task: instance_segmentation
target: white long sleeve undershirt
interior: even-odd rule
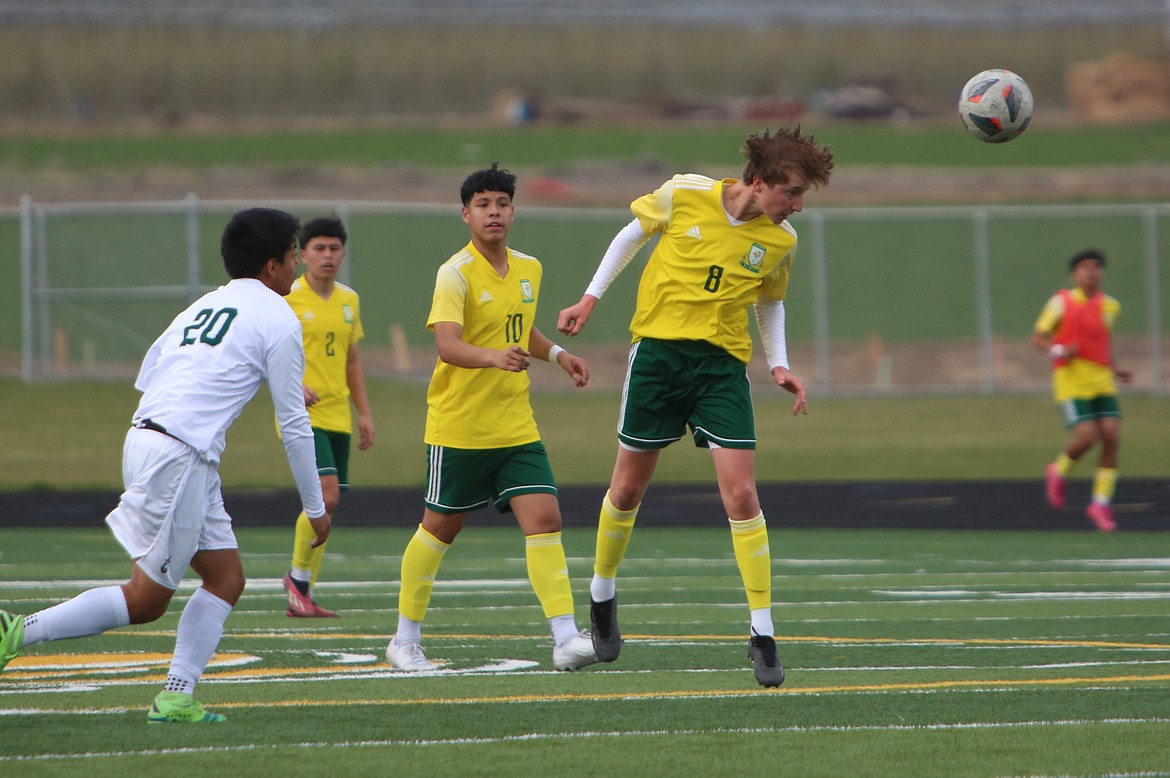
[[[786,344],[785,319],[786,314],[783,300],[760,299],[755,306],[756,318],[769,370],[779,367],[789,368],[789,363]]]
[[[621,230],[614,237],[606,251],[585,293],[600,299],[612,283],[638,252],[652,237],[643,231],[639,220],[635,218]]]

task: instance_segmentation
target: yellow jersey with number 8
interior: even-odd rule
[[[745,363],[751,359],[752,345],[749,328],[749,308],[761,297],[783,301],[786,293],[797,241],[796,232],[786,221],[778,225],[762,215],[745,222],[737,222],[725,211],[721,193],[734,179],[716,180],[695,174],[677,175],[654,192],[635,200],[630,207],[646,233],[661,235],[640,279],[636,309],[630,328],[633,339],[702,340],[722,348]]]

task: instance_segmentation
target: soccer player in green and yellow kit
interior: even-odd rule
[[[579,388],[588,382],[588,363],[555,345],[534,326],[543,268],[537,259],[509,248],[507,238],[514,216],[515,176],[494,166],[471,174],[461,186],[462,216],[471,233],[471,241],[439,268],[428,326],[434,333],[438,356],[429,388],[425,438],[428,460],[423,519],[402,556],[398,630],[386,648],[387,661],[399,669],[422,672],[433,668],[422,649],[421,630],[441,560],[463,527],[468,512],[493,504],[498,511],[512,511],[524,535],[528,575],[554,637],[553,662],[557,670],[574,670],[597,661],[591,638],[577,629],[561,533],[562,521],[554,478],[530,405],[528,369],[532,358],[558,363]]]
[[[776,385],[796,395],[793,414],[808,413],[804,383],[789,370],[785,337],[785,298],[798,238],[787,218],[801,209],[807,189],[828,184],[833,165],[832,153],[796,128],[749,136],[742,150],[747,160],[741,179],[716,180],[700,175],[678,175],[632,204],[633,220],[615,236],[581,301],[559,313],[558,330],[572,337],[580,332],[611,282],[654,234],[660,237],[641,277],[631,329],[633,340],[618,426],[619,449],[611,481],[601,509],[591,592],[592,637],[600,661],[615,661],[622,645],[616,614],[616,573],[628,546],[636,516],[662,449],[690,431],[696,444],[710,449],[750,612],[749,652],[759,684],[778,687],[785,677],[776,653],[771,607],[771,566],[766,525],[755,483],[755,428],[746,366],[753,350],[747,322],[754,307],[771,373]]]
[[[1076,253],[1069,263],[1073,286],[1059,291],[1047,302],[1033,329],[1032,343],[1049,354],[1052,360],[1054,397],[1060,408],[1066,427],[1072,430],[1072,437],[1056,460],[1046,467],[1046,496],[1051,507],[1062,508],[1066,504],[1067,477],[1074,464],[1100,440],[1101,449],[1094,478],[1092,499],[1085,513],[1099,531],[1114,531],[1116,527],[1111,505],[1116,486],[1121,417],[1114,376],[1126,383],[1132,379],[1132,372],[1115,366],[1112,347],[1112,331],[1121,310],[1120,303],[1101,289],[1106,256],[1095,248]]]
[[[358,293],[336,280],[346,256],[347,230],[337,217],[318,217],[304,224],[300,236],[301,259],[306,269],[286,298],[301,323],[306,366],[303,391],[314,434],[318,472],[328,513],[334,516],[342,491],[348,490],[348,465],[352,428],[351,399],[358,412],[359,450],[367,450],[374,442],[375,432],[358,345],[363,336]],[[291,567],[282,582],[287,596],[287,615],[291,617],[335,617],[339,614],[316,604],[311,587],[316,583],[325,553],[325,545],[312,547],[315,535],[304,513],[297,518]]]

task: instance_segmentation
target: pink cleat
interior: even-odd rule
[[[311,597],[300,592],[290,575],[286,574],[282,581],[283,587],[286,591],[288,600],[287,615],[291,617],[318,618],[334,618],[340,615],[336,612],[328,610],[316,604]]]
[[[1111,506],[1106,503],[1092,502],[1086,510],[1086,515],[1093,523],[1099,531],[1106,532],[1116,531],[1117,527],[1112,514]]]
[[[1045,470],[1046,494],[1048,505],[1053,508],[1064,508],[1066,504],[1067,488],[1067,481],[1058,471],[1055,464],[1049,464]]]

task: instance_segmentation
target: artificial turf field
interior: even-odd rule
[[[772,529],[778,645],[789,677],[779,690],[758,687],[746,659],[745,606],[726,530],[646,527],[636,532],[618,584],[626,646],[619,661],[568,674],[551,671],[551,641],[527,579],[518,530],[469,525],[445,559],[426,626],[427,655],[444,663],[428,675],[391,671],[382,655],[394,623],[399,559],[411,529],[345,528],[333,537],[317,599],[343,612],[340,620],[299,621],[285,617],[279,578],[287,568],[292,529],[244,528],[239,535],[250,582],[196,696],[228,719],[224,726],[151,726],[144,714],[165,673],[186,584],[163,620],[94,638],[34,646],[0,674],[0,770],[5,775],[124,775],[131,771],[253,775],[554,775],[1035,776],[1170,776],[1170,560],[1165,533]],[[95,585],[121,582],[129,570],[122,551],[103,529],[0,529],[0,607],[30,613]],[[565,542],[583,627],[593,542],[591,531],[567,529]]]

